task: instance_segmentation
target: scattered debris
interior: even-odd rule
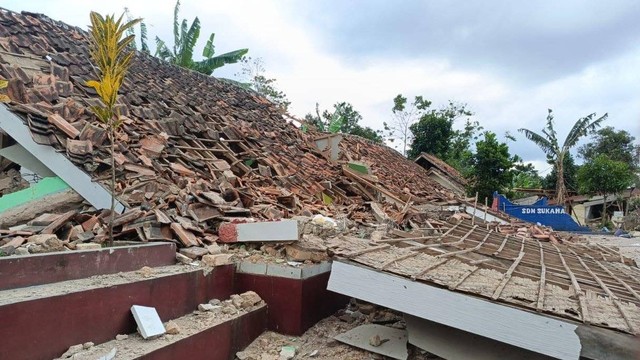
[[[165,330],[166,330],[166,334],[175,335],[180,333],[180,328],[177,323],[176,323],[172,320],[164,324]]]
[[[216,307],[216,306],[206,303],[208,304],[199,304],[198,306],[198,310],[201,311],[205,312],[208,311],[212,311],[217,308]]]
[[[292,346],[283,346],[279,354],[279,360],[288,360],[293,359],[296,354],[296,348]]]
[[[338,341],[385,356],[400,360],[406,360],[409,354],[407,348],[407,332],[404,330],[373,324],[367,324],[355,328],[334,337]]]

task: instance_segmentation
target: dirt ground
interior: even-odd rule
[[[289,346],[295,348],[295,355],[293,359],[356,360],[389,359],[377,354],[359,349],[337,341],[333,337],[361,325],[373,323],[383,324],[391,327],[404,328],[405,324],[400,314],[368,304],[358,304],[352,303],[348,309],[342,310],[318,323],[299,337],[288,336],[272,332],[265,332],[244,350],[236,354],[236,359],[243,360],[285,360],[286,358],[280,356],[281,348]],[[409,345],[409,360],[431,360],[440,358]]]
[[[630,232],[635,237],[631,238],[626,238],[607,235],[591,234],[593,235],[581,235],[588,243],[605,245],[606,246],[618,247],[623,256],[633,259],[639,267],[640,265],[640,232]]]

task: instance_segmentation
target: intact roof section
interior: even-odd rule
[[[637,334],[640,328],[640,271],[631,260],[623,257],[614,249],[601,245],[559,244],[500,233],[498,229],[464,222],[454,224],[433,222],[438,232],[413,239],[383,239],[375,241],[350,237],[344,237],[333,245],[336,253],[354,261],[383,271],[496,301],[526,309],[629,333]]]

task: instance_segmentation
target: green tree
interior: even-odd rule
[[[617,194],[631,185],[633,180],[633,175],[627,163],[613,160],[604,154],[600,154],[590,161],[581,166],[577,175],[580,186],[580,192],[588,194],[598,194],[604,197],[602,224],[604,225],[606,221],[607,207],[606,196],[609,194]]]
[[[133,53],[129,51],[135,39],[134,35],[123,36],[140,20],[134,20],[123,23],[122,16],[116,20],[113,15],[104,17],[95,12],[90,12],[91,27],[89,27],[90,41],[89,53],[93,62],[98,69],[98,79],[89,81],[85,84],[95,89],[102,104],[91,107],[97,118],[107,126],[110,145],[111,169],[111,204],[109,226],[109,245],[113,246],[113,224],[115,213],[115,188],[116,184],[115,171],[115,159],[114,154],[115,150],[116,132],[122,122],[116,108],[118,92],[123,82],[131,61]]]
[[[533,189],[537,189],[541,188],[543,179],[540,177],[537,171],[532,164],[523,164],[519,157],[513,156],[520,161],[514,165],[511,182],[510,191],[507,193],[509,198],[516,199],[522,198],[528,196],[527,193],[516,191],[515,188]]]
[[[579,148],[578,153],[586,162],[592,161],[600,154],[606,154],[611,160],[620,161],[626,163],[631,170],[637,170],[640,165],[640,158],[636,155],[640,153],[640,146],[634,144],[635,138],[628,132],[624,130],[615,130],[612,126],[607,126],[597,131],[592,138],[591,142],[586,144]]]
[[[473,154],[472,147],[478,139],[483,129],[483,128],[478,121],[473,121],[469,118],[467,118],[463,129],[459,130],[455,130],[450,140],[448,150],[444,160],[450,165],[457,169],[463,176],[468,177],[472,174],[473,171],[471,161]]]
[[[373,129],[359,124],[362,119],[361,115],[350,103],[344,102],[334,104],[334,111],[324,110],[320,116],[319,105],[316,103],[315,115],[310,113],[305,116],[306,123],[312,125],[320,131],[334,133],[339,133],[357,135],[370,140],[376,143],[383,143],[382,131]]]
[[[579,167],[575,162],[573,155],[570,153],[564,157],[563,162],[563,171],[564,175],[563,177],[565,188],[568,191],[578,192],[578,187],[577,174]],[[554,165],[550,172],[543,178],[542,183],[542,189],[555,190],[557,185],[558,175],[557,169]],[[553,165],[553,162],[547,162],[551,165]]]
[[[564,159],[569,153],[571,148],[574,147],[581,138],[591,133],[609,116],[606,114],[596,119],[593,113],[577,120],[568,134],[562,145],[560,145],[557,138],[557,134],[554,128],[553,114],[551,109],[548,110],[546,127],[542,131],[542,135],[524,128],[518,130],[524,133],[526,137],[540,147],[546,155],[548,160],[552,161],[557,172],[556,195],[558,204],[564,204],[566,193],[566,188],[564,178]]]
[[[250,88],[266,98],[286,111],[291,103],[284,92],[277,89],[275,85],[276,79],[266,77],[265,74],[266,73],[263,59],[259,58],[254,59],[251,57],[244,56],[240,61],[242,64],[242,70],[236,74],[241,80],[244,87]]]
[[[429,110],[422,114],[418,122],[412,124],[409,128],[413,136],[413,140],[407,155],[411,159],[415,159],[422,152],[432,154],[442,159],[446,159],[447,153],[451,140],[456,133],[453,129],[453,124],[456,119],[462,116],[470,116],[473,114],[466,109],[466,105],[459,105],[450,101],[446,108]]]
[[[510,156],[508,144],[499,142],[496,135],[490,131],[486,131],[483,138],[476,143],[476,151],[471,160],[473,171],[469,193],[472,194],[478,193],[479,198],[492,197],[494,191],[505,192],[511,183],[513,174],[512,169],[518,158]]]
[[[187,20],[184,18],[180,24],[179,19],[179,11],[180,1],[178,0],[174,9],[174,20],[173,29],[174,39],[173,50],[169,49],[165,42],[156,36],[156,51],[155,56],[163,60],[182,67],[194,70],[207,75],[211,75],[215,69],[219,68],[227,64],[237,63],[241,58],[247,54],[248,49],[240,49],[219,55],[215,56],[214,33],[211,34],[203,50],[202,56],[205,58],[199,61],[193,59],[195,45],[200,35],[201,24],[197,16],[189,27]]]
[[[400,94],[398,94],[393,100],[394,105],[392,108],[392,122],[388,124],[387,123],[383,123],[385,131],[388,133],[388,139],[391,143],[396,139],[401,142],[402,149],[402,153],[405,157],[407,154],[407,147],[412,139],[413,137],[410,127],[431,105],[430,101],[426,100],[421,96],[416,96],[413,102],[407,105],[407,98]]]

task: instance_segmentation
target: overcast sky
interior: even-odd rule
[[[518,141],[510,144],[511,151],[534,163],[539,170],[548,170],[543,153],[516,131],[522,126],[537,131],[543,128],[548,107],[554,110],[559,135],[563,140],[575,120],[590,113],[610,114],[606,124],[640,136],[640,1],[464,1],[351,1],[329,0],[299,1],[205,1],[183,0],[180,16],[191,20],[197,15],[202,22],[201,47],[211,31],[216,33],[216,50],[220,53],[240,48],[250,48],[249,56],[264,58],[268,76],[277,79],[277,85],[292,100],[291,113],[301,117],[313,110],[317,101],[323,109],[339,101],[348,101],[364,116],[364,125],[379,129],[391,116],[392,98],[401,93],[410,98],[421,94],[439,107],[449,100],[467,104],[484,127],[495,132],[503,139],[506,130],[517,136]],[[11,10],[38,12],[86,29],[91,9],[103,13],[121,13],[126,5],[134,17],[143,17],[148,25],[150,40],[157,35],[172,44],[173,1],[159,0],[152,1],[4,0],[0,5]],[[240,65],[231,65],[213,75],[231,77],[240,70]]]

